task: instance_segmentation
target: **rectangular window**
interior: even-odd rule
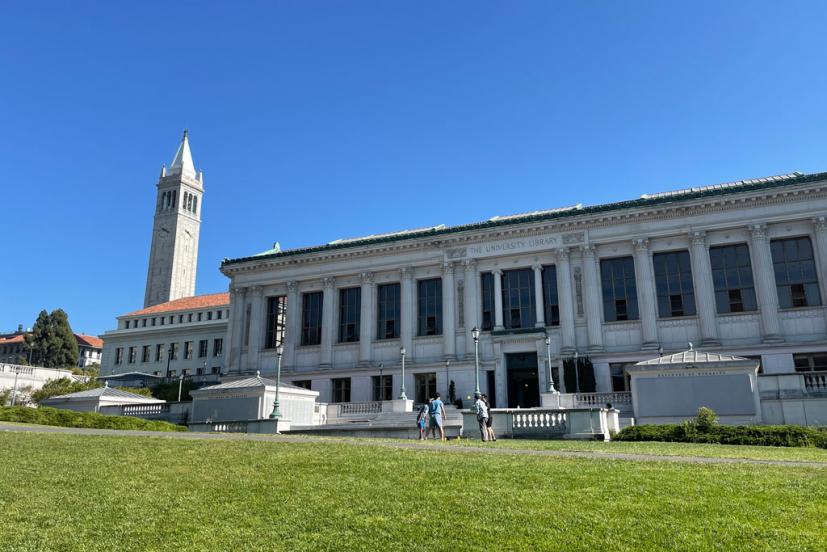
[[[178,323],[183,323],[184,314],[180,314],[178,317]]]
[[[251,315],[251,309],[252,305],[247,303],[244,317],[244,346],[248,346],[249,342],[250,331]]]
[[[199,343],[199,358],[203,358],[208,356],[208,352],[209,340],[204,339],[206,340],[200,340]]]
[[[216,319],[220,320],[222,319],[223,311],[219,310],[220,311],[216,311]]]
[[[793,356],[794,364],[796,372],[827,371],[827,354],[819,353],[821,354],[794,354]]]
[[[811,242],[809,237],[771,240],[771,249],[779,303],[780,308],[794,308],[816,306],[821,304],[819,287]]]
[[[155,362],[159,362],[163,361],[164,357],[164,348],[163,344],[156,344],[155,355]]]
[[[609,364],[612,382],[612,391],[620,392],[630,391],[630,377],[626,372],[626,368],[627,364],[623,363],[611,363]]]
[[[132,346],[128,348],[128,363],[133,365],[136,361],[136,347]]]
[[[442,335],[442,280],[438,278],[418,281],[418,336]]]
[[[193,320],[193,315],[194,314],[190,313],[188,315],[188,322],[192,322]]]
[[[293,381],[292,384],[303,389],[311,390],[311,380],[296,380],[298,381]]]
[[[709,251],[713,281],[715,289],[717,312],[720,314],[753,311],[757,310],[749,249],[746,244],[731,245],[711,247]]]
[[[184,359],[187,360],[191,359],[193,355],[193,342],[191,341],[186,341],[184,344]]]
[[[302,322],[301,345],[317,345],[321,343],[323,296],[322,292],[303,293],[302,300]]]
[[[372,393],[373,401],[387,401],[392,400],[392,375],[383,375],[381,376],[372,376]]]
[[[546,326],[559,326],[560,322],[559,309],[559,302],[557,286],[557,281],[556,266],[552,265],[548,266],[544,266],[542,272],[542,278],[545,319]]]
[[[493,328],[495,315],[494,312],[494,276],[492,272],[481,273],[481,291],[482,319],[481,330],[485,331],[489,331]]]
[[[142,327],[146,327],[147,325],[147,319],[145,318],[143,319],[142,320]]]
[[[346,403],[351,401],[351,378],[335,378],[331,380],[332,386],[332,403]]]
[[[150,346],[145,344],[142,348],[141,361],[142,363],[146,363],[150,361]]]
[[[160,324],[161,326],[165,325],[165,321],[166,317],[165,316],[161,316],[163,317],[160,317]]]
[[[534,274],[533,269],[503,270],[502,279],[503,323],[505,328],[510,329],[530,328],[535,326],[536,314],[534,290]]]
[[[267,349],[274,349],[283,344],[284,340],[286,323],[286,296],[267,297],[267,321],[265,347]]]
[[[213,357],[221,357],[223,353],[223,338],[216,338],[213,342]]]
[[[151,326],[156,326],[156,319],[154,316],[151,321]]]
[[[120,347],[115,350],[116,354],[115,363],[117,365],[121,365],[123,362],[123,349],[124,348]]]
[[[638,306],[636,294],[635,272],[633,258],[631,256],[611,259],[604,259],[600,261],[605,322],[632,320],[638,320]]]
[[[653,254],[653,261],[659,316],[663,318],[686,316],[692,316],[696,314],[695,302],[690,259],[688,251],[678,251],[674,252],[658,253]]]
[[[340,289],[339,294],[339,342],[343,343],[359,341],[360,312],[361,304],[361,288],[355,287],[353,288]]]
[[[197,315],[197,320],[198,322],[202,321],[203,314],[202,312],[198,312]]]
[[[209,311],[205,314],[207,314],[207,320],[210,321],[212,320],[212,315],[213,315],[212,311]]]
[[[178,343],[173,343],[171,344],[170,345],[170,360],[178,360]]]
[[[401,309],[400,304],[400,283],[391,283],[377,286],[377,339],[394,339],[399,337],[400,333],[400,313]]]

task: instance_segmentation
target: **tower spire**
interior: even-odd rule
[[[167,173],[170,175],[179,174],[193,178],[195,178],[196,174],[189,144],[188,137],[188,130],[184,129],[182,140]]]

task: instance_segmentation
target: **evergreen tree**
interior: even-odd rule
[[[68,317],[63,309],[57,309],[50,314],[43,310],[39,314],[32,331],[25,339],[28,346],[32,351],[32,365],[53,368],[75,367],[78,361],[79,353],[77,342],[69,324]]]

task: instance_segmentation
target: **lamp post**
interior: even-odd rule
[[[181,400],[182,390],[182,385],[184,377],[184,373],[182,369],[180,376],[179,374],[179,383],[178,398],[178,402],[182,401]]]
[[[480,331],[478,327],[474,327],[472,330],[472,336],[474,341],[475,353],[475,394],[480,394],[479,369],[479,356],[478,347],[479,341]]]
[[[449,400],[450,402],[450,382],[451,384],[450,377],[450,360],[445,360],[446,374],[446,383],[448,394]]]
[[[406,349],[403,347],[400,348],[401,360],[401,391],[399,399],[404,400],[408,400],[405,392],[405,363]]]
[[[379,369],[379,380],[377,400],[382,401],[386,400],[385,388],[384,385],[383,372],[384,364],[380,362],[378,367]],[[392,399],[392,395],[388,397],[388,400]],[[390,390],[392,394],[392,384]]]
[[[170,363],[172,355],[173,349],[173,347],[171,343],[168,349],[166,372],[166,377],[170,378]]]
[[[20,372],[20,370],[19,366],[15,366],[15,376],[14,380],[12,396],[11,401],[11,406],[15,406],[16,400],[16,395],[18,380],[18,376]]]
[[[277,381],[275,400],[273,404],[274,408],[270,416],[271,419],[277,419],[281,418],[280,407],[279,395],[280,387],[280,379],[281,365],[283,353],[283,345],[279,345],[277,349]]]
[[[545,339],[545,343],[547,348],[548,377],[547,393],[557,393],[557,392],[554,386],[552,368],[550,347],[551,341],[548,335]]]
[[[578,393],[580,392],[579,383],[579,356],[577,351],[575,351],[574,356],[574,365],[576,384],[575,392]]]

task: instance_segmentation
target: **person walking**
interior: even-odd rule
[[[491,408],[489,399],[485,393],[481,397],[488,410],[488,417],[486,421],[486,426],[488,434],[488,439],[491,441],[496,441],[496,435],[493,428],[493,413]]]
[[[417,421],[417,426],[419,430],[419,440],[427,440],[427,427],[429,415],[429,404],[423,404],[420,408],[418,412]]]
[[[487,442],[488,440],[488,433],[487,424],[489,413],[487,405],[482,399],[481,394],[475,392],[474,399],[475,397],[474,408],[479,426],[482,441]]]
[[[438,428],[440,435],[440,440],[445,441],[445,436],[443,424],[446,417],[446,413],[443,401],[442,403],[440,393],[436,393],[434,398],[430,405],[431,425],[432,431]],[[435,431],[434,436],[435,438]]]

